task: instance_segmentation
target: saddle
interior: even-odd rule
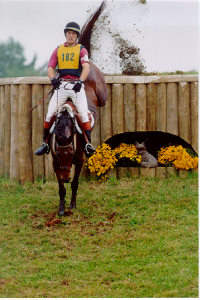
[[[59,109],[58,113],[53,115],[50,122],[50,133],[53,133],[55,126],[55,120],[57,116],[58,118],[62,111],[67,110],[70,116],[75,118],[75,126],[77,131],[81,134],[83,133],[83,123],[79,113],[78,113],[77,109],[74,105],[70,99],[68,99]],[[91,123],[91,127],[92,129],[94,125],[94,121],[93,112],[92,114],[89,110],[88,113],[89,120]]]

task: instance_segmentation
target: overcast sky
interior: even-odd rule
[[[107,21],[110,17],[110,27],[111,31],[119,31],[122,37],[130,41],[136,46],[140,48],[140,54],[145,62],[147,72],[160,71],[158,72],[181,70],[181,71],[198,70],[199,24],[199,5],[198,0],[179,1],[163,0],[148,0],[146,5],[138,3],[138,0],[133,1],[129,0],[110,0],[104,13],[107,14]],[[22,44],[25,50],[25,56],[27,59],[27,63],[31,61],[34,55],[37,54],[37,66],[40,66],[49,60],[51,54],[56,47],[64,42],[64,37],[63,30],[68,21],[75,21],[82,26],[93,11],[100,5],[102,1],[96,0],[85,1],[85,0],[74,1],[62,0],[25,0],[21,1],[15,0],[0,0],[0,42],[5,42],[10,36]],[[104,47],[100,45],[100,53],[104,51],[108,41],[103,40]]]

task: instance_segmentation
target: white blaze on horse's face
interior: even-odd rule
[[[70,174],[73,160],[74,150],[74,149],[73,145],[69,145],[68,147],[61,147],[57,146],[56,148],[56,152],[59,164],[60,164],[61,176],[62,180],[66,183],[70,181]]]

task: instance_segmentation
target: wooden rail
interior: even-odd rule
[[[198,75],[134,76],[104,76],[107,84],[108,96],[107,102],[105,106],[99,109],[98,113],[97,122],[92,133],[92,141],[95,147],[96,147],[111,137],[117,134],[126,132],[155,131],[159,131],[171,133],[181,137],[190,144],[198,153]],[[33,182],[37,176],[53,177],[53,173],[51,155],[47,155],[40,157],[34,156],[34,151],[40,146],[43,135],[43,122],[48,106],[48,99],[34,110],[30,114],[30,108],[36,105],[51,90],[51,85],[48,77],[25,77],[21,78],[14,78],[0,79],[0,175],[9,176],[11,180],[15,179],[20,180],[23,184],[26,180]]]

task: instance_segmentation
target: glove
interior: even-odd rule
[[[82,78],[81,80],[80,78],[74,86],[72,90],[74,90],[75,93],[80,92],[80,90],[83,82]]]
[[[58,89],[60,85],[60,80],[55,78],[52,78],[51,81],[52,84],[55,89]]]

